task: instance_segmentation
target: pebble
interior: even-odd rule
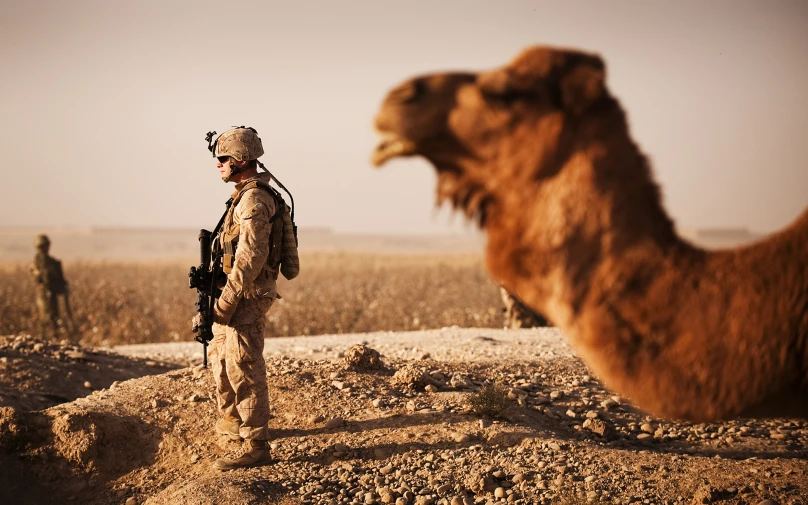
[[[380,469],[379,472],[383,475],[387,475],[393,472],[393,468],[392,464],[388,464]]]
[[[384,405],[384,400],[380,399],[374,399],[372,402],[373,407],[378,408],[383,407]]]
[[[89,389],[93,389],[91,382],[87,381],[86,380],[83,384],[84,388]]]
[[[200,456],[197,454],[193,454],[191,457],[191,461],[192,463],[196,463],[198,460],[199,462]]]
[[[137,502],[134,497],[130,497],[126,500],[125,505],[136,505],[137,503]]]
[[[641,425],[640,430],[645,433],[649,434],[653,434],[655,430],[653,426],[649,423],[645,423]]]
[[[33,351],[36,352],[40,352],[44,350],[45,346],[43,343],[36,343],[33,347]]]
[[[497,487],[494,492],[494,496],[497,498],[504,498],[506,494],[504,488],[500,487]]]
[[[550,399],[554,401],[562,399],[564,395],[563,391],[559,391],[555,390],[557,391],[552,391],[550,394]]]
[[[343,426],[344,422],[345,421],[341,418],[340,417],[336,417],[329,419],[326,423],[325,428],[330,429],[337,428]]]
[[[317,424],[321,423],[326,419],[320,414],[316,414],[309,417],[309,424]]]
[[[432,384],[430,384],[426,386],[425,389],[427,392],[434,393],[438,391],[438,387]]]

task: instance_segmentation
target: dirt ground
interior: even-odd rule
[[[151,346],[138,354],[138,346],[118,350],[139,358],[102,350],[49,344],[29,338],[6,337],[1,340],[2,391],[0,413],[0,503],[39,504],[57,503],[108,504],[363,504],[626,503],[661,504],[697,503],[808,504],[808,424],[803,420],[741,420],[712,424],[691,424],[651,418],[632,408],[629,401],[609,393],[572,353],[556,330],[449,329],[428,333],[349,335],[292,339],[267,345],[273,464],[221,474],[210,465],[218,457],[240,450],[240,444],[214,435],[215,399],[211,373],[198,366],[170,369],[197,359],[181,350]],[[363,340],[383,353],[384,369],[364,370],[347,366],[348,347]],[[497,384],[507,408],[491,419],[475,413],[488,384]]]

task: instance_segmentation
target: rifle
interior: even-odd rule
[[[219,281],[223,275],[222,264],[222,252],[220,247],[212,247],[217,239],[218,233],[224,221],[233,199],[226,201],[226,211],[212,232],[203,229],[199,231],[198,239],[200,243],[200,267],[191,266],[189,273],[189,288],[197,289],[198,295],[195,307],[199,315],[200,323],[193,326],[192,331],[197,334],[193,339],[203,344],[203,367],[207,368],[207,345],[213,338],[212,326],[213,322],[213,310],[216,299],[220,296]]]

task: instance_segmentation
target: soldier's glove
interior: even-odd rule
[[[203,319],[201,314],[197,313],[192,319],[191,324],[192,322],[192,332],[196,333],[203,324]]]
[[[219,324],[224,325],[229,324],[237,305],[237,304],[228,302],[221,297],[215,301],[213,313],[213,321]]]

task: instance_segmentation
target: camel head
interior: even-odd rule
[[[505,67],[481,73],[444,73],[421,76],[406,81],[388,93],[375,120],[376,129],[383,139],[373,154],[373,163],[378,167],[394,157],[420,155],[431,161],[438,173],[437,202],[448,201],[485,227],[489,208],[502,205],[508,194],[523,188],[526,181],[549,177],[558,171],[572,153],[575,127],[589,115],[598,113],[600,103],[611,102],[604,86],[604,66],[599,57],[579,52],[535,47],[524,51]]]

